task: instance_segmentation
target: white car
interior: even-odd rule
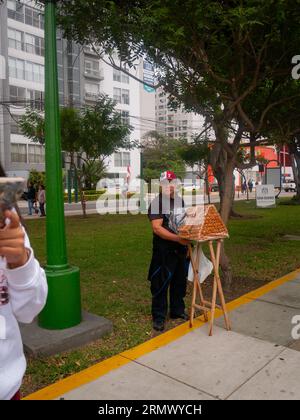
[[[288,191],[295,192],[296,192],[296,186],[295,182],[291,179],[286,179],[282,184],[282,189],[286,192],[290,192]]]

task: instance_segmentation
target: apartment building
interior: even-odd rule
[[[132,126],[133,129],[130,135],[130,140],[139,143],[142,137],[149,128],[144,125],[145,119],[152,119],[153,128],[155,125],[155,94],[154,89],[146,85],[150,72],[146,69],[147,65],[143,59],[136,62],[135,68],[127,68],[122,64],[116,54],[113,58],[115,68],[109,58],[105,56],[100,60],[96,47],[84,47],[84,89],[85,91],[84,96],[87,104],[93,104],[101,92],[114,99],[116,103],[116,108],[121,114],[123,121]],[[130,150],[120,150],[108,158],[106,160],[108,178],[119,179],[122,184],[129,176],[132,181],[140,176],[140,147]],[[116,67],[125,68],[124,72]]]
[[[31,168],[41,171],[45,170],[45,152],[43,146],[32,142],[21,134],[18,124],[18,120],[25,111],[25,107],[29,106],[43,112],[44,92],[44,20],[43,9],[38,7],[34,1],[21,2],[14,0],[8,0],[1,4],[1,38],[0,42],[1,48],[1,54],[6,67],[6,75],[2,82],[0,99],[5,104],[1,106],[0,114],[3,121],[0,127],[1,161],[8,174],[27,177]],[[80,47],[74,43],[64,39],[58,30],[57,35],[57,51],[59,95],[61,105],[67,105],[83,103],[82,97],[83,91],[81,84],[81,73],[82,59]]]
[[[204,125],[204,117],[198,114],[185,112],[183,107],[175,111],[170,109],[170,103],[168,98],[168,94],[165,93],[162,88],[156,90],[155,101],[156,123],[156,130],[163,135],[174,138],[186,138],[187,140],[191,140],[193,136],[201,132]]]
[[[0,101],[10,103],[0,107],[0,159],[6,170],[11,175],[18,175],[27,177],[30,169],[34,168],[41,171],[45,169],[44,147],[32,142],[21,134],[17,121],[25,111],[25,106],[30,106],[42,111],[44,98],[44,22],[43,9],[37,7],[35,2],[28,0],[21,2],[14,0],[8,0],[0,5],[1,10],[0,41],[0,56],[5,69],[5,77],[0,78]],[[149,129],[149,122],[145,119],[150,119],[154,130],[155,126],[155,91],[146,84],[153,73],[151,68],[142,60],[136,63],[136,67],[128,70],[136,79],[132,78],[127,74],[108,65],[109,60],[102,61],[94,48],[87,46],[83,48],[73,42],[63,39],[62,35],[58,30],[57,35],[57,51],[59,98],[61,106],[72,106],[79,107],[85,104],[92,105],[97,99],[100,93],[105,93],[115,100],[123,119],[134,127],[131,136],[131,140],[140,141],[141,136]],[[121,150],[108,158],[106,162],[109,178],[126,178],[130,172],[131,179],[138,178],[140,171],[140,148],[132,150]],[[145,83],[140,83],[137,79],[144,79]],[[117,63],[119,58],[115,57]]]

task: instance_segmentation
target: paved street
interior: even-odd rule
[[[71,216],[72,215],[82,215],[81,202],[77,203],[70,203],[72,204],[65,203],[64,208],[65,206],[65,215]],[[87,214],[92,214],[97,213],[96,206],[96,201],[87,201],[86,206],[87,210]],[[23,200],[19,202],[19,206],[22,214],[26,219],[31,217],[28,216],[27,202]],[[211,202],[215,203],[219,202],[219,194],[220,193],[216,192],[211,194]],[[138,211],[137,204],[132,200],[127,208],[131,211]],[[290,193],[282,192],[279,197],[292,197],[295,193]],[[240,194],[236,194],[236,200],[246,200],[246,195]],[[189,205],[189,203],[192,199],[192,196],[186,195],[184,198],[187,205]],[[103,207],[106,212],[111,212],[114,210],[113,207]],[[255,191],[248,195],[250,199],[255,199]],[[125,211],[125,207],[122,208],[122,203],[119,211]],[[34,214],[31,218],[36,218],[38,216]],[[205,202],[207,202],[207,197],[205,197]],[[148,200],[151,201],[151,197],[149,197]]]

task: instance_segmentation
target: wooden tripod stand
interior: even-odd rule
[[[207,300],[205,300],[203,294],[200,282],[199,271],[199,263],[201,247],[201,243],[197,241],[196,250],[197,250],[195,260],[193,257],[193,253],[191,244],[188,245],[190,259],[193,270],[193,289],[190,316],[190,327],[192,327],[196,308],[203,311],[205,321],[208,321],[208,317],[207,312],[210,312],[210,319],[209,336],[213,335],[212,334],[215,312],[216,307],[222,310],[227,331],[231,329],[226,307],[225,300],[219,275],[219,268],[220,258],[222,239],[216,239],[216,252],[215,252],[212,239],[208,241],[210,251],[210,255],[214,270],[212,298],[211,302]],[[221,306],[216,304],[217,290],[220,300]],[[197,296],[199,293],[200,304],[196,303]]]

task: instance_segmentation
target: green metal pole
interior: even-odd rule
[[[48,329],[65,329],[81,323],[81,308],[80,289],[79,268],[68,265],[66,246],[62,173],[60,125],[57,70],[56,43],[55,0],[45,0],[45,129],[47,204],[46,229],[47,264],[45,269],[48,283],[48,297],[46,305],[39,317],[39,326]]]
[[[74,167],[73,174],[73,183],[74,189],[75,203],[78,203],[78,184],[77,169],[78,168]]]
[[[68,196],[68,203],[71,204],[72,200],[71,190],[72,186],[71,175],[71,171],[69,168],[67,171],[67,180]]]
[[[145,193],[144,188],[143,169],[143,153],[141,149],[140,156],[140,209],[141,213],[144,213],[146,210],[146,204],[144,195]]]

